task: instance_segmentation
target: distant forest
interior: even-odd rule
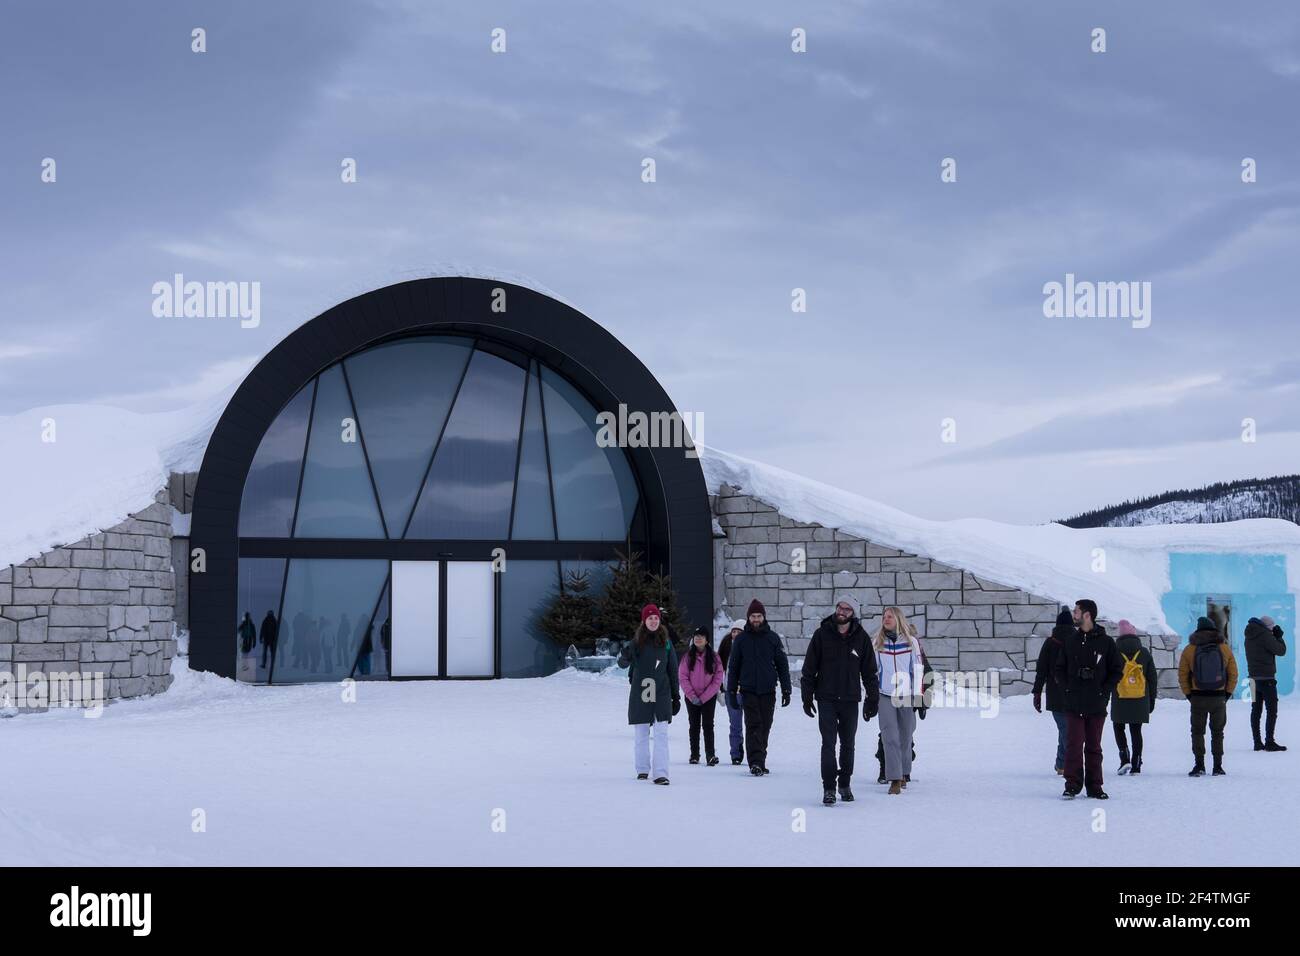
[[[1300,474],[1277,477],[1220,482],[1192,490],[1175,490],[1082,513],[1058,523],[1077,528],[1138,525],[1164,523],[1213,523],[1252,518],[1279,518],[1300,524]]]

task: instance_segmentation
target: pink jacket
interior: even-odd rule
[[[706,702],[718,693],[724,676],[724,670],[719,656],[714,652],[714,670],[712,674],[708,673],[705,667],[705,653],[697,653],[695,667],[689,668],[690,648],[681,655],[679,666],[679,682],[683,698],[693,698]]]

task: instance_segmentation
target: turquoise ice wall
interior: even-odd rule
[[[1295,595],[1287,591],[1286,556],[1230,553],[1173,553],[1169,559],[1171,590],[1162,597],[1162,607],[1169,625],[1181,636],[1180,651],[1195,628],[1198,617],[1205,614],[1207,597],[1231,601],[1233,624],[1229,640],[1241,674],[1236,696],[1241,697],[1247,690],[1245,657],[1242,647],[1245,626],[1250,617],[1271,616],[1284,630],[1288,653],[1277,661],[1278,692],[1283,695],[1293,693],[1295,682]]]

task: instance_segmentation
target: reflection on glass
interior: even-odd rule
[[[340,680],[351,675],[365,630],[358,631],[356,625],[359,619],[371,624],[388,572],[388,562],[383,560],[294,559],[290,562],[275,667],[270,679],[277,684],[309,681]]]
[[[279,610],[286,558],[244,558],[239,561],[238,570],[237,609],[241,619],[236,635],[237,645],[237,660],[236,677],[240,681],[266,683],[271,661],[275,656],[279,633]],[[251,647],[249,643],[245,620],[253,629]]]
[[[558,590],[557,562],[553,561],[524,561],[512,560],[500,577],[501,590],[500,653],[501,677],[520,678],[545,676],[559,670],[563,662],[563,649],[540,629],[540,618]]]
[[[408,518],[471,351],[470,340],[445,337],[418,337],[382,344],[345,360],[358,418],[390,536],[400,537]]]
[[[525,369],[488,352],[475,351],[455,402],[406,537],[418,539],[505,539],[508,534],[525,376]]]
[[[355,415],[348,397],[341,366],[335,365],[320,374],[294,537],[358,538],[385,538],[362,448],[361,436],[355,425]]]
[[[542,368],[542,386],[558,529],[561,540],[623,540],[628,535],[638,496],[634,479],[624,451],[618,447],[602,448],[596,442],[598,427],[595,408],[582,397],[572,385],[549,369]]]
[[[296,394],[275,419],[263,437],[249,470],[244,486],[239,519],[239,535],[246,537],[287,537],[291,534],[295,503],[314,384],[309,383]]]
[[[555,540],[555,530],[552,515],[551,496],[542,419],[538,376],[535,364],[528,374],[525,418],[516,486],[513,525],[510,537],[519,540]]]

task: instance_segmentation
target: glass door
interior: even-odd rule
[[[439,624],[440,594],[439,581],[440,561],[393,561],[392,566],[392,655],[390,677],[436,677],[440,675],[441,630]]]
[[[444,677],[493,677],[495,673],[496,603],[496,581],[491,562],[449,561],[446,566],[446,664]]]

